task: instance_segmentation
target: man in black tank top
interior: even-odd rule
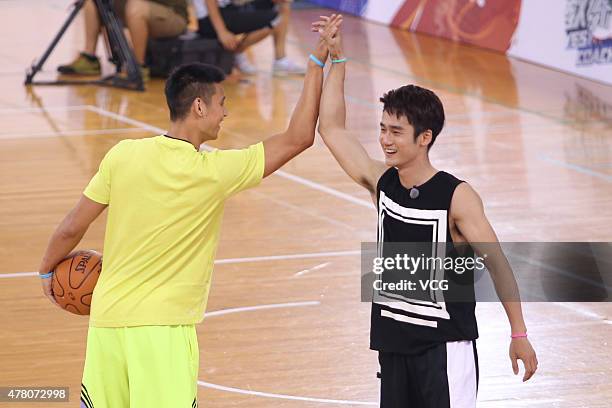
[[[497,238],[485,215],[481,199],[471,186],[448,173],[436,170],[430,162],[428,153],[443,128],[445,118],[442,103],[432,91],[411,84],[389,91],[379,100],[384,104],[379,141],[385,156],[385,162],[373,160],[359,142],[345,127],[346,110],[344,96],[345,62],[340,33],[323,37],[328,46],[333,63],[325,83],[321,100],[319,131],[325,143],[346,173],[355,181],[370,192],[377,209],[379,253],[398,242],[427,242],[434,246],[453,248],[461,242],[481,253],[479,243],[498,243]],[[478,368],[475,340],[478,336],[473,293],[473,275],[466,273],[463,282],[470,289],[460,303],[436,298],[411,298],[381,291],[372,304],[371,329],[371,348],[379,352],[381,387],[381,407],[466,408],[475,408],[478,382]],[[524,382],[533,375],[537,367],[537,358],[527,336],[516,283],[510,272],[510,279],[502,282],[517,296],[501,298],[510,323],[511,340],[509,353],[514,373],[519,374],[518,360],[522,360],[525,367]],[[484,262],[492,275],[499,295],[501,288],[500,270],[510,270],[505,257],[500,251]],[[326,19],[313,24],[313,31],[322,28],[328,23]]]

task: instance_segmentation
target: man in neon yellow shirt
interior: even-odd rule
[[[123,140],[107,153],[79,201],[57,228],[50,241],[40,267],[44,293],[54,301],[48,272],[77,245],[93,220],[108,206],[108,216],[104,246],[104,268],[93,295],[80,407],[92,408],[153,407],[158,408],[197,407],[197,381],[199,354],[194,324],[199,323],[204,315],[225,200],[243,190],[254,186],[313,143],[324,74],[319,62],[327,60],[327,48],[320,40],[309,63],[302,93],[285,132],[241,150],[198,151],[201,144],[217,138],[221,123],[227,112],[224,106],[223,74],[214,67],[201,64],[191,64],[178,68],[166,82],[165,93],[170,112],[171,124],[167,134],[138,140]],[[329,29],[334,31],[340,23],[338,19]]]

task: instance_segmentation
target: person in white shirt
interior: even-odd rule
[[[198,33],[205,38],[217,38],[225,48],[236,53],[236,67],[243,73],[249,75],[255,74],[257,70],[248,60],[243,52],[250,46],[272,34],[275,48],[275,59],[272,69],[274,75],[302,75],[306,72],[304,68],[286,57],[286,39],[291,9],[290,4],[292,0],[192,0],[198,20]]]

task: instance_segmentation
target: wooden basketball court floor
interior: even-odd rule
[[[368,349],[369,306],[359,301],[359,250],[361,241],[374,241],[376,217],[366,194],[346,177],[318,139],[316,145],[253,190],[242,193],[227,203],[207,317],[198,327],[201,358],[199,397],[202,407],[313,407],[376,406],[378,398],[377,355]],[[489,218],[503,241],[611,241],[612,220],[612,88],[507,58],[501,55],[425,36],[410,34],[349,17],[345,21],[346,50],[349,57],[347,88],[349,126],[374,156],[381,157],[377,141],[380,106],[376,101],[385,91],[411,82],[434,89],[445,103],[449,122],[431,152],[434,164],[470,182],[482,195]],[[39,279],[34,274],[52,230],[77,199],[107,150],[121,139],[145,137],[161,133],[168,123],[160,79],[151,82],[146,93],[87,86],[23,87],[24,69],[46,46],[67,15],[68,1],[10,0],[1,2],[0,53],[0,310],[0,386],[69,386],[71,403],[0,403],[0,407],[77,406],[88,320],[55,309],[41,294]],[[480,373],[479,407],[612,407],[612,307],[605,303],[530,303],[523,305],[529,332],[540,361],[539,373],[526,384],[513,375],[507,354],[509,327],[499,304],[478,304]],[[301,87],[300,79],[271,77],[272,46],[268,39],[249,52],[261,72],[247,82],[232,80],[226,86],[230,114],[214,147],[243,147],[284,129]],[[307,27],[323,10],[295,10],[289,37],[289,55],[304,60],[314,39]],[[55,66],[72,58],[81,45],[81,21],[70,30],[47,65],[46,76],[52,77]],[[79,247],[102,250],[105,216],[92,226]]]

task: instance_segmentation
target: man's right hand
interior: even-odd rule
[[[321,20],[312,23],[312,31],[318,32],[328,48],[330,54],[333,59],[340,59],[344,57],[344,53],[340,26],[342,22],[342,15],[332,14],[330,17],[326,16],[320,16]]]
[[[237,36],[228,30],[227,30],[218,34],[218,38],[221,43],[225,49],[232,51],[236,49],[239,43]]]
[[[313,55],[318,58],[322,62],[326,62],[329,51],[329,47],[325,39],[335,37],[339,32],[342,21],[342,16],[340,15],[333,14],[329,17],[320,17],[326,19],[312,24],[312,31],[319,32],[320,36],[317,46],[313,52]],[[315,24],[322,23],[322,24],[315,29]]]

